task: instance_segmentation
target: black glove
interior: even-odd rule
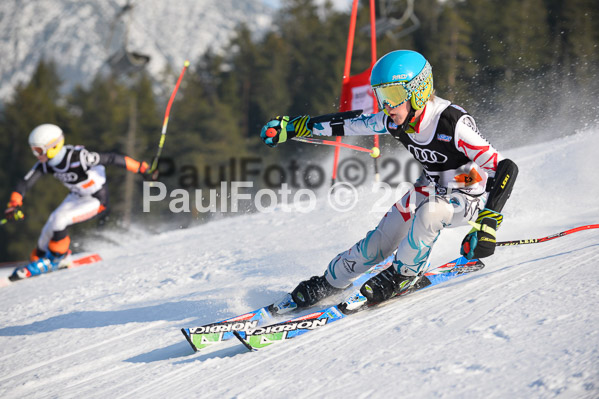
[[[159,176],[159,170],[157,169],[153,171],[147,170],[146,172],[142,173],[142,176],[145,181],[157,181]]]
[[[468,259],[481,258],[487,257],[493,255],[496,247],[496,231],[503,218],[501,214],[488,209],[485,209],[479,213],[476,222],[468,222],[474,227],[462,241],[460,253]]]
[[[154,170],[151,170],[151,167],[145,161],[140,164],[139,172],[142,176],[144,180],[149,181],[157,181],[158,179],[159,173],[158,169]]]
[[[260,136],[264,143],[271,147],[275,147],[280,143],[284,142],[293,137],[310,137],[312,134],[312,130],[308,127],[308,123],[310,120],[310,116],[305,115],[303,116],[298,116],[291,120],[289,116],[277,117],[270,120],[261,130]]]

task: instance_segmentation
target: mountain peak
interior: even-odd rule
[[[47,0],[32,2],[3,1],[0,7],[0,50],[3,56],[0,62],[0,99],[8,100],[19,83],[27,83],[40,60],[53,61],[63,82],[62,90],[68,93],[75,85],[89,83],[102,68],[107,68],[110,59],[114,65],[124,65],[128,62],[143,64],[146,56],[150,60],[145,67],[151,75],[158,79],[169,67],[177,71],[188,58],[193,64],[209,48],[217,50],[226,45],[237,25],[244,22],[254,31],[259,32],[269,28],[275,8],[266,1],[210,0],[147,1],[115,0],[91,1],[73,1]]]

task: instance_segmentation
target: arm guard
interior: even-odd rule
[[[489,181],[488,188],[490,185],[489,194],[485,208],[497,212],[501,212],[510,195],[518,173],[518,168],[516,164],[509,159],[503,159],[497,166],[495,177]]]
[[[148,169],[149,165],[145,162],[140,162],[130,157],[119,154],[115,152],[108,153],[97,153],[98,157],[97,164],[108,165],[113,165],[120,166],[125,168],[129,171],[133,173],[144,173]]]
[[[362,114],[363,110],[354,110],[352,111],[348,111],[342,112],[323,115],[311,118],[308,124],[308,128],[312,131],[315,124],[324,123],[329,122],[332,132],[332,136],[344,136],[345,134],[344,130],[345,120],[350,119],[356,118]]]

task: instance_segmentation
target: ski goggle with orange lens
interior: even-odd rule
[[[386,104],[387,105],[392,108],[395,108],[403,104],[403,103],[411,98],[411,91],[408,90],[403,83],[397,82],[392,83],[388,83],[372,87],[379,106],[382,110]]]
[[[47,155],[48,158],[53,158],[61,148],[64,141],[64,137],[62,136],[43,146],[31,146],[32,153],[36,156],[40,156]]]

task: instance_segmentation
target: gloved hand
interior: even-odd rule
[[[15,206],[17,207],[7,207],[7,208],[4,213],[5,217],[7,221],[19,221],[25,218],[23,211],[22,213],[22,211],[20,206]]]
[[[144,161],[140,164],[140,165],[138,173],[142,175],[143,179],[147,181],[157,181],[159,174],[159,173],[158,169],[152,171],[148,163]]]
[[[496,245],[496,232],[504,216],[499,213],[488,209],[483,209],[479,214],[476,222],[468,222],[474,227],[462,241],[460,253],[468,259],[481,258],[487,257],[493,255]]]
[[[312,135],[312,130],[307,126],[310,119],[310,115],[305,115],[303,116],[298,116],[291,120],[289,116],[277,117],[270,120],[261,130],[260,136],[264,143],[271,147],[275,147],[280,143],[284,142],[293,137],[308,137]]]
[[[10,199],[7,205],[7,209],[5,211],[5,217],[7,221],[18,221],[24,219],[24,214],[21,209],[23,203],[23,199],[22,195],[18,192],[14,191],[11,195]]]

